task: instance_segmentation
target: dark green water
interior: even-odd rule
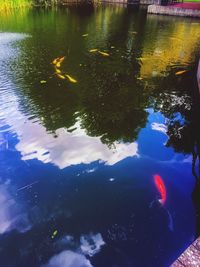
[[[200,53],[200,22],[194,20],[179,18],[146,15],[146,10],[114,6],[108,6],[95,9],[80,9],[76,8],[52,10],[34,9],[1,14],[0,25],[0,234],[0,266],[7,267],[163,267],[169,266],[200,232],[199,219],[199,187],[195,180],[199,179],[198,168],[198,157],[200,153],[200,143],[199,110],[197,98],[196,69]],[[73,84],[66,76],[64,80],[56,74],[56,68],[52,63],[55,58],[66,56],[59,69],[62,75],[69,75],[78,82]],[[166,200],[160,201],[162,194],[156,186],[154,179],[155,173],[161,176],[166,192]],[[97,51],[108,53],[110,56],[103,55]]]

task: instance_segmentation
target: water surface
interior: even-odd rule
[[[195,238],[199,232],[199,222],[197,218],[199,208],[196,196],[199,192],[194,180],[198,178],[197,156],[198,158],[200,132],[198,119],[199,113],[195,103],[196,78],[195,70],[199,56],[200,46],[200,25],[198,21],[188,19],[158,16],[146,16],[146,10],[110,6],[94,9],[79,9],[75,8],[52,10],[24,10],[2,14],[0,22],[0,251],[1,265],[5,267],[138,267],[168,267],[177,257]],[[78,83],[72,83],[66,79],[60,79],[56,74],[52,62],[55,58],[66,56],[60,68],[62,73],[67,74],[76,79]],[[154,174],[160,174],[166,188],[166,202],[162,206],[159,200],[161,196],[154,182]],[[89,52],[92,48],[110,54],[105,56],[97,52]],[[182,75],[176,73],[186,70]]]

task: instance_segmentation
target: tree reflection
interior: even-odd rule
[[[196,77],[189,74],[183,79],[177,80],[176,88],[181,88],[181,94],[177,95],[173,100],[173,94],[165,94],[165,97],[161,94],[162,97],[157,99],[156,103],[155,108],[159,109],[165,116],[168,120],[167,123],[168,127],[167,134],[169,138],[166,145],[168,147],[173,147],[175,151],[179,153],[188,154],[192,155],[192,173],[195,179],[195,183],[194,188],[192,195],[194,206],[196,210],[196,236],[199,236],[200,232],[200,167],[200,131],[199,118],[200,114],[199,97],[199,92],[197,84]],[[197,73],[195,69],[192,69],[193,73]]]

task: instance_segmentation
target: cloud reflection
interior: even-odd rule
[[[92,256],[99,252],[102,246],[106,244],[105,243],[103,239],[101,234],[99,233],[95,235],[89,234],[91,235],[82,235],[80,239],[81,247],[80,245],[82,253],[86,255]]]
[[[151,124],[152,131],[153,130],[158,131],[165,134],[167,133],[167,126],[161,123],[157,123],[155,122]]]
[[[60,242],[61,248],[64,244],[65,250],[58,254],[53,256],[49,261],[44,267],[93,267],[90,262],[86,257],[87,256],[92,257],[96,254],[100,252],[101,248],[101,247],[105,245],[105,243],[100,233],[94,234],[91,233],[86,235],[82,235],[81,234],[79,242],[75,241],[74,237],[70,235],[68,235],[64,237],[57,243],[58,246]],[[70,247],[74,247],[75,252],[71,250],[69,250]]]
[[[85,130],[81,129],[79,120],[73,127],[77,129],[72,132],[68,132],[63,128],[56,130],[56,134],[57,138],[55,138],[53,134],[46,131],[46,128],[42,125],[40,121],[30,121],[19,111],[17,98],[12,91],[10,91],[12,102],[10,108],[4,109],[4,104],[0,108],[0,113],[4,119],[6,124],[10,125],[10,130],[16,133],[19,141],[15,148],[21,152],[22,158],[24,160],[37,159],[45,163],[49,163],[50,162],[62,169],[69,166],[83,163],[86,164],[99,160],[106,163],[108,165],[113,165],[129,156],[138,156],[138,146],[136,142],[128,144],[114,142],[113,148],[110,148],[101,142],[100,137],[91,137],[86,134]]]
[[[73,165],[82,164],[80,163],[88,164],[98,160],[104,162],[108,165],[112,165],[128,157],[138,155],[138,148],[137,143],[133,143],[127,144],[115,142],[112,148],[108,148],[108,146],[102,143],[100,137],[91,137],[87,135],[85,130],[81,129],[81,122],[79,118],[73,127],[76,130],[68,132],[63,128],[57,129],[56,134],[57,138],[54,137],[54,134],[47,132],[45,127],[42,124],[42,119],[31,119],[25,114],[21,112],[18,97],[13,89],[15,86],[6,74],[8,70],[2,71],[2,82],[0,86],[0,119],[4,127],[6,125],[8,126],[6,130],[17,134],[18,144],[16,145],[16,149],[21,152],[22,158],[24,160],[37,159],[45,163],[53,163],[61,169]],[[9,44],[12,41],[20,40],[28,36],[25,35],[11,34],[8,33],[4,34],[0,33],[1,40],[0,43],[0,48],[6,46],[7,55],[6,59],[15,52],[15,57],[17,53]],[[0,54],[0,59],[4,59],[4,55]],[[4,150],[9,149],[5,146],[2,146]]]
[[[42,267],[93,267],[88,259],[83,255],[67,250],[66,250],[52,257],[46,265]]]
[[[23,207],[20,206],[9,193],[7,189],[6,185],[0,185],[0,234],[2,234],[15,229],[22,233],[28,231],[31,227],[31,225],[28,218],[28,214],[24,211],[23,212]]]

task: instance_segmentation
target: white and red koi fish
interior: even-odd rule
[[[154,177],[154,182],[156,186],[156,187],[159,192],[161,196],[161,198],[159,200],[160,204],[163,205],[165,204],[166,200],[166,189],[163,181],[161,177],[162,176],[155,174],[157,175],[152,176]]]

